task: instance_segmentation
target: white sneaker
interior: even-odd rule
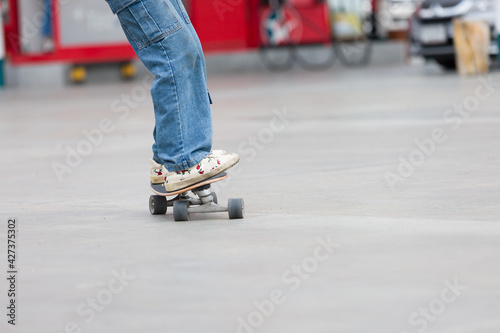
[[[151,158],[150,161],[150,175],[151,183],[154,184],[159,184],[164,183],[164,174],[162,170],[163,165],[160,164]],[[224,150],[212,150],[208,156],[206,157],[211,157],[223,155],[225,155],[228,153]]]
[[[235,153],[216,154],[216,151],[213,151],[198,164],[189,169],[177,172],[170,172],[163,166],[162,171],[161,171],[164,177],[164,185],[166,190],[170,192],[182,189],[212,177],[230,168],[240,161],[240,156]]]
[[[164,182],[164,177],[162,172],[162,168],[163,166],[155,161],[154,159],[150,158],[150,167],[151,165],[150,173],[151,183],[154,184],[160,184]]]

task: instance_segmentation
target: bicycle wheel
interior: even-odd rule
[[[273,71],[285,71],[291,69],[293,65],[294,61],[293,53],[291,46],[261,46],[259,54],[262,62],[267,69]]]
[[[335,48],[340,60],[344,65],[349,67],[367,65],[371,58],[372,45],[371,41],[368,37],[372,30],[372,24],[370,21],[370,15],[363,1],[339,0],[332,12],[332,32],[335,43]]]
[[[371,58],[372,50],[372,43],[370,39],[365,35],[359,37],[351,39],[347,39],[339,40],[335,43],[335,47],[340,60],[342,64],[348,67],[363,66],[368,64]]]
[[[300,23],[300,15],[293,7],[286,5],[285,1],[276,1],[270,1],[269,6],[263,8],[260,18],[260,34],[261,44],[260,55],[265,67],[273,71],[282,71],[290,69],[293,65],[294,60],[293,53],[293,45],[299,41],[302,34],[302,26]]]
[[[319,43],[315,44],[298,45],[294,46],[293,51],[294,58],[298,65],[305,69],[310,70],[324,70],[332,67],[334,64],[337,58],[335,49],[331,43],[323,44]]]

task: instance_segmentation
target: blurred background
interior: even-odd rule
[[[226,54],[241,56],[233,59],[232,65],[244,69],[251,65],[258,66],[257,61],[271,71],[285,71],[297,65],[310,70],[322,70],[330,68],[338,59],[345,67],[368,66],[375,57],[410,63],[412,59],[423,59],[436,62],[445,69],[456,69],[455,19],[479,21],[487,24],[483,45],[487,50],[483,56],[489,67],[497,67],[498,35],[496,27],[495,0],[233,0],[182,0],[201,39],[207,56]],[[1,0],[4,35],[2,46],[2,85],[15,87],[25,85],[79,83],[86,81],[93,67],[100,64],[98,72],[115,71],[119,76],[110,74],[110,78],[132,79],[137,73],[135,57],[119,25],[117,18],[112,15],[104,0],[79,0],[63,1],[41,0]],[[255,57],[241,57],[244,53]]]

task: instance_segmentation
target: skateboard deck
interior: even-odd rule
[[[225,171],[215,176],[189,186],[179,190],[174,191],[170,191],[170,192],[166,190],[163,184],[151,184],[151,188],[154,193],[158,195],[167,197],[168,196],[172,196],[181,194],[198,188],[207,185],[220,181],[227,179],[229,176]]]

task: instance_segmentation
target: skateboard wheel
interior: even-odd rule
[[[189,201],[181,200],[177,201],[175,201],[173,205],[174,219],[176,221],[189,221],[189,215],[188,211],[189,205]]]
[[[218,200],[217,196],[215,192],[212,192],[211,194],[213,203],[218,204]]]
[[[151,214],[153,215],[157,215],[166,214],[167,208],[167,201],[165,197],[157,195],[151,195],[149,201],[149,209]]]
[[[228,210],[229,218],[232,219],[242,219],[244,216],[244,200],[241,198],[233,198],[228,200]]]

